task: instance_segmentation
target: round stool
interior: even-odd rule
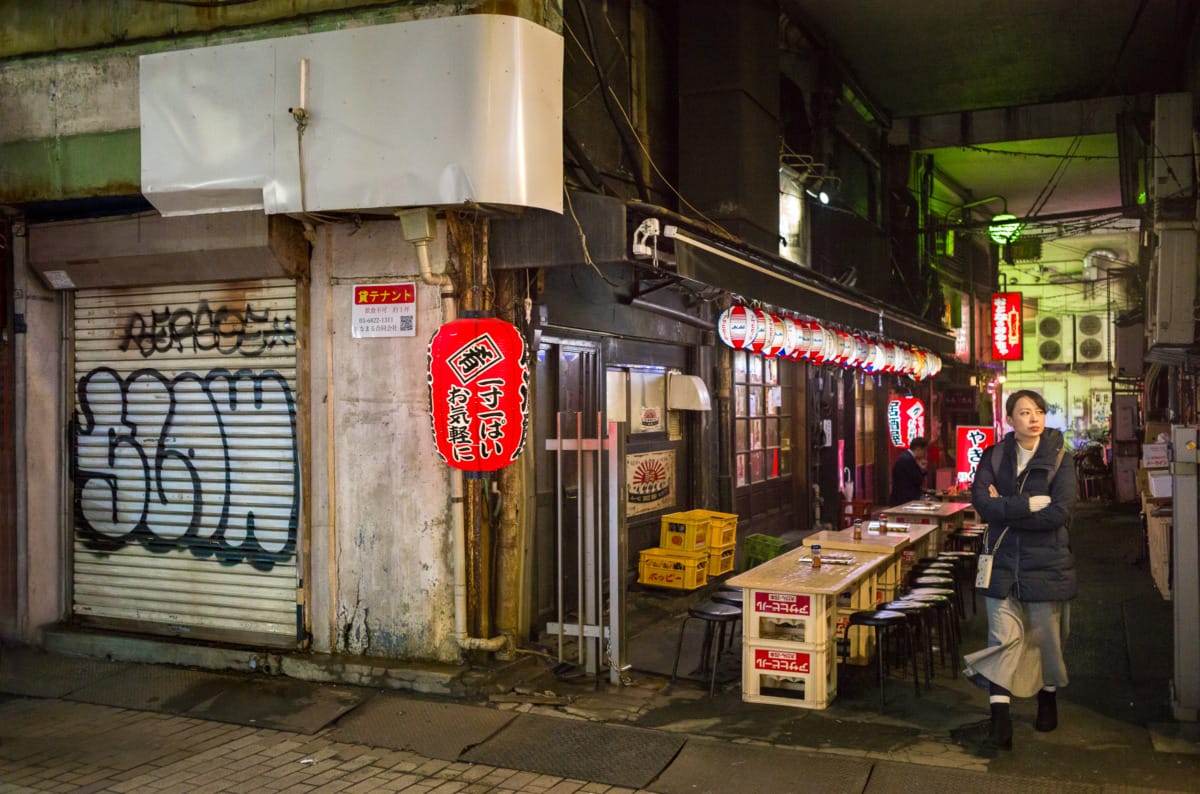
[[[691,607],[681,623],[671,680],[676,678],[686,624],[693,619],[698,619],[704,622],[705,629],[702,647],[700,672],[710,672],[710,697],[714,694],[717,663],[724,643],[725,626],[742,618],[742,608],[730,604],[707,600]]]
[[[889,633],[893,630],[901,630],[913,662],[914,685],[919,696],[919,674],[910,631],[911,625],[909,616],[901,612],[883,609],[858,611],[851,614],[843,633],[844,643],[848,645],[848,633],[853,626],[865,626],[874,628],[876,632],[877,659],[879,671],[880,701],[880,713],[884,710],[885,700],[884,685],[887,666],[885,650]]]
[[[742,588],[738,588],[725,585],[721,585],[711,597],[714,602],[735,606],[741,609],[743,606],[743,600],[744,592]],[[726,649],[730,648],[733,644],[735,633],[739,631],[741,624],[740,620],[734,622],[734,626],[730,630],[726,640]]]
[[[933,674],[933,667],[932,654],[934,649],[932,632],[929,623],[936,609],[935,605],[927,601],[909,600],[901,599],[883,604],[880,608],[886,610],[901,612],[910,616],[917,630],[919,640],[924,640],[923,649],[926,665],[926,684],[930,685]]]
[[[959,643],[959,628],[952,593],[943,588],[919,588],[904,595],[902,599],[930,603],[935,609],[938,638],[938,651],[939,661],[944,667],[946,663],[945,651],[949,650],[952,678],[957,678],[957,663]]]

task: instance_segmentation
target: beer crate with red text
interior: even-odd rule
[[[644,549],[639,553],[638,584],[671,589],[692,590],[704,586],[707,582],[707,570],[709,558],[707,551],[677,551],[659,548]]]
[[[745,642],[743,646],[743,701],[806,708],[826,708],[836,695],[837,667],[834,642],[830,640],[819,647],[799,647],[793,643],[761,640]]]
[[[812,648],[822,648],[832,639],[836,614],[835,597],[826,595],[813,595],[777,592],[755,589],[748,589],[743,599],[744,625],[747,639],[794,643]]]

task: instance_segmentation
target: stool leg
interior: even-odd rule
[[[884,687],[885,677],[885,650],[886,640],[888,633],[886,629],[881,626],[875,628],[875,634],[878,658],[880,697],[880,713],[883,713],[885,705]]]
[[[684,634],[687,622],[691,619],[691,616],[686,616],[681,624],[677,643],[677,647],[671,677],[672,682],[676,679],[678,666],[682,647]]]
[[[918,665],[913,638],[914,633],[916,629],[915,621],[912,625],[905,626],[905,633],[908,643],[909,654],[912,660],[915,694],[919,697],[920,693]]]

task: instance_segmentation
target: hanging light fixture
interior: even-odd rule
[[[1018,220],[1016,216],[1010,213],[1001,213],[993,216],[988,227],[989,236],[997,245],[1007,245],[1018,238],[1022,229],[1022,225]]]

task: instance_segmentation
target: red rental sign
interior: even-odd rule
[[[970,488],[983,452],[987,447],[995,443],[995,428],[982,426],[957,426],[956,431],[957,438],[956,451],[956,488]]]
[[[523,448],[527,425],[528,374],[526,345],[518,329],[510,323],[494,318],[462,318],[441,326],[431,339],[428,349],[432,428],[438,453],[449,466],[471,472],[495,471],[514,462]]]
[[[1021,360],[1023,356],[1022,342],[1023,332],[1022,297],[1021,293],[1006,292],[1008,293],[993,293],[992,298],[991,325],[992,359],[998,361]]]

